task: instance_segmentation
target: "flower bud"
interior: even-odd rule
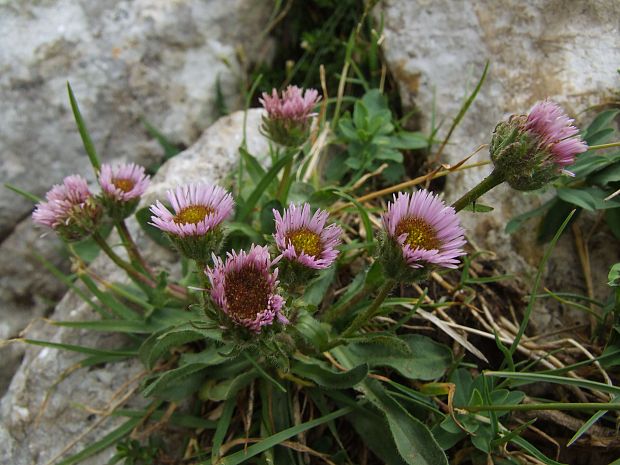
[[[62,238],[67,241],[79,241],[91,235],[98,227],[102,212],[100,206],[90,192],[86,180],[77,174],[65,178],[62,185],[55,185],[46,195],[46,201],[38,203],[32,216],[35,223],[51,228]]]
[[[312,117],[316,115],[311,111],[320,99],[315,89],[308,89],[304,91],[296,86],[288,86],[286,90],[279,96],[275,88],[271,95],[263,93],[260,101],[267,112],[267,116],[263,116],[261,129],[265,135],[278,144],[288,147],[299,147],[308,139]]]
[[[120,221],[131,215],[134,211],[142,195],[146,190],[150,181],[150,177],[146,175],[143,167],[132,163],[130,164],[124,164],[113,167],[107,164],[102,164],[99,176],[99,182],[102,188],[101,201],[109,216],[116,221]]]
[[[546,100],[536,104],[528,115],[514,115],[506,122],[499,123],[496,127],[490,145],[490,155],[496,170],[514,189],[525,191],[538,189],[557,178],[561,173],[572,174],[564,169],[574,163],[576,155],[587,150],[587,145],[578,134],[578,129],[572,125],[573,120],[569,118],[558,105],[550,101]]]

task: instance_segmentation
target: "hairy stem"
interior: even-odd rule
[[[475,201],[484,194],[504,181],[504,177],[501,174],[494,170],[477,185],[455,202],[451,206],[458,212]]]
[[[396,282],[389,278],[381,287],[378,294],[370,306],[362,313],[358,315],[345,331],[340,335],[344,338],[351,336],[366,323],[372,319],[377,313],[381,305],[393,289]]]

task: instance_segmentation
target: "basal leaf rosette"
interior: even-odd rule
[[[311,125],[312,117],[316,115],[313,110],[320,98],[316,89],[303,90],[296,86],[289,86],[279,95],[276,89],[273,89],[271,94],[263,93],[260,101],[267,113],[263,119],[261,128],[265,135],[275,142],[287,147],[297,147],[303,144],[308,138]]]
[[[572,175],[566,168],[573,164],[577,155],[586,151],[588,147],[579,135],[579,130],[572,124],[574,120],[568,117],[562,108],[552,101],[546,100],[535,104],[528,115],[514,115],[506,122],[499,123],[495,129],[490,146],[490,154],[496,170],[514,189],[526,191],[538,189],[557,178],[562,173]]]
[[[275,263],[271,259],[268,248],[264,246],[252,245],[249,251],[232,251],[227,253],[226,260],[213,256],[213,267],[207,267],[205,271],[211,284],[211,297],[219,309],[223,312],[236,324],[244,327],[256,333],[260,333],[263,327],[271,325],[276,321],[287,325],[288,321],[282,313],[284,298],[277,293],[278,281],[278,269],[270,270]]]
[[[420,190],[412,194],[402,192],[394,196],[394,201],[388,203],[387,209],[382,218],[384,230],[384,236],[381,246],[380,255],[387,277],[402,282],[420,279],[429,271],[436,268],[456,268],[459,263],[459,257],[465,255],[463,248],[466,242],[458,216],[453,208],[445,205],[438,196],[426,190]]]
[[[310,205],[306,203],[299,205],[291,203],[281,216],[277,210],[273,210],[276,228],[274,236],[277,248],[281,254],[280,267],[283,273],[282,278],[292,283],[299,283],[311,278],[317,270],[325,269],[333,264],[340,252],[336,249],[341,243],[342,228],[335,224],[326,225],[328,218],[328,212],[318,209],[312,215]]]
[[[126,218],[132,214],[136,207],[141,197],[149,186],[150,181],[150,177],[146,175],[144,167],[138,165],[133,163],[121,164],[113,166],[109,164],[102,164],[99,176],[99,183],[102,189],[101,200],[109,215],[115,220],[121,220]]]
[[[53,186],[46,194],[46,200],[37,204],[32,215],[34,222],[52,229],[63,239],[69,241],[78,241],[87,237],[96,231],[101,217],[101,208],[92,196],[85,179],[78,175],[72,175],[65,178],[62,184]]]
[[[210,258],[212,253],[219,251],[223,238],[221,223],[232,215],[234,204],[233,195],[217,185],[208,185],[198,183],[181,186],[167,192],[167,197],[173,211],[168,210],[159,200],[150,207],[151,215],[151,224],[164,232],[178,250],[185,256],[205,264]]]

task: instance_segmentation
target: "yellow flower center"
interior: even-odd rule
[[[134,188],[135,184],[133,180],[129,179],[121,179],[115,178],[113,179],[112,180],[112,184],[117,188],[126,193],[130,191]]]
[[[196,224],[205,219],[206,216],[215,212],[215,209],[207,206],[199,205],[193,205],[184,208],[175,215],[174,222],[178,224]]]
[[[441,241],[438,240],[435,229],[422,218],[408,217],[401,220],[396,227],[395,232],[397,237],[406,233],[407,237],[405,240],[405,244],[409,245],[412,250],[418,248],[427,250],[438,249],[441,245]]]
[[[316,258],[322,252],[322,247],[319,234],[316,233],[307,229],[298,229],[287,234],[286,238],[291,242],[297,254],[305,253],[305,254]]]
[[[270,294],[270,286],[264,274],[251,267],[244,267],[238,271],[227,274],[225,285],[225,294],[229,315],[235,319],[242,320],[249,319],[253,320],[257,314],[267,308]]]

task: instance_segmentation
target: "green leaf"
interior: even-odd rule
[[[91,164],[97,173],[100,168],[100,163],[93,143],[81,113],[76,99],[72,90],[71,85],[67,81],[67,88],[72,110],[83,144],[84,148],[87,153],[91,163]]]
[[[375,154],[375,160],[383,160],[392,161],[398,163],[403,163],[403,155],[399,151],[390,149],[384,149],[378,150]]]
[[[494,207],[489,206],[481,204],[476,202],[472,202],[462,209],[464,211],[470,211],[476,213],[486,213],[494,210]]]
[[[505,231],[506,233],[511,234],[517,230],[522,226],[524,222],[530,219],[544,214],[552,203],[552,201],[548,201],[539,207],[522,214],[516,216],[509,221],[506,226]]]
[[[620,181],[620,164],[614,164],[603,169],[599,171],[588,179],[592,183],[604,186],[612,182]]]
[[[154,395],[161,394],[163,390],[174,384],[176,388],[185,379],[205,369],[206,365],[199,363],[192,363],[186,365],[147,377],[144,381],[142,387],[142,394],[146,397]]]
[[[596,210],[596,201],[591,195],[588,191],[584,190],[568,188],[558,188],[557,193],[558,197],[566,202],[576,205],[587,210],[592,211]]]
[[[554,198],[551,202],[546,214],[540,224],[538,232],[538,242],[547,242],[552,239],[566,218],[574,208],[574,206],[558,198]],[[581,210],[579,208],[574,216],[571,218],[571,222],[575,220]]]
[[[615,208],[611,209],[607,209],[605,213],[605,219],[607,224],[615,237],[620,241],[620,208]]]
[[[162,133],[158,130],[144,118],[140,119],[151,137],[155,138],[164,151],[164,159],[167,160],[171,158],[180,153],[182,149],[174,144]]]
[[[360,409],[352,412],[347,418],[350,421],[351,425],[361,438],[364,444],[368,446],[384,465],[408,465],[400,455],[398,451],[389,427],[385,418],[376,414],[368,409]]]
[[[584,140],[590,145],[594,145],[589,141],[589,137],[593,135],[603,129],[607,128],[614,120],[619,113],[620,115],[620,110],[614,110],[606,110],[599,113],[588,127],[584,135]]]
[[[146,368],[152,369],[157,361],[172,348],[196,341],[208,339],[215,340],[221,340],[221,333],[219,330],[198,328],[189,323],[184,323],[178,326],[162,330],[153,334],[146,339],[139,350],[139,356]]]
[[[609,411],[605,410],[602,410],[597,412],[581,426],[571,439],[567,442],[567,447],[569,447],[575,442],[584,434],[601,418]],[[620,403],[620,397],[614,397],[612,400],[613,403]]]
[[[262,178],[266,175],[266,171],[260,164],[256,158],[251,154],[243,147],[239,147],[239,151],[246,166],[246,169],[254,183],[259,183]]]
[[[236,399],[231,397],[224,402],[222,414],[218,421],[216,430],[213,437],[212,446],[211,463],[216,463],[220,456],[220,449],[229,427],[236,404]]]
[[[135,216],[137,220],[139,225],[149,238],[157,244],[168,249],[172,248],[169,240],[161,230],[150,224],[151,218],[152,213],[150,211],[150,207],[144,207],[136,211]]]
[[[327,345],[329,338],[329,325],[318,321],[314,318],[305,310],[300,310],[295,328],[295,329],[306,339],[320,350]]]
[[[401,336],[402,341],[409,347],[411,355],[405,354],[400,350],[381,344],[374,343],[364,344],[353,344],[348,347],[351,360],[356,364],[367,362],[370,367],[387,366],[394,368],[402,375],[410,379],[419,380],[432,380],[443,376],[452,363],[452,353],[449,348],[425,336],[414,334]]]
[[[609,272],[608,275],[608,285],[614,287],[620,286],[620,263],[616,263],[611,267]]]
[[[73,465],[78,463],[115,444],[130,433],[135,427],[143,421],[143,417],[139,418],[132,418],[106,435],[100,440],[93,443],[76,454],[58,463],[58,465]]]
[[[25,343],[33,345],[46,347],[61,350],[65,350],[80,353],[91,355],[101,356],[122,357],[134,356],[138,353],[135,349],[113,350],[106,350],[76,345],[59,343],[29,339],[23,339]]]
[[[272,235],[275,231],[275,221],[273,211],[274,209],[282,213],[283,209],[282,205],[279,200],[271,200],[264,204],[261,210],[260,217],[261,230],[262,234],[267,235]]]
[[[325,364],[308,357],[305,362],[300,360],[295,361],[292,365],[291,370],[297,375],[304,378],[310,379],[318,385],[330,389],[347,389],[355,386],[365,379],[368,373],[368,364],[362,364],[352,369],[345,372],[338,372],[331,369]]]
[[[550,459],[541,452],[534,446],[522,437],[518,436],[510,440],[510,442],[516,445],[524,450],[541,461],[546,465],[567,465]]]
[[[43,200],[39,197],[27,191],[21,189],[9,183],[4,183],[4,187],[33,202],[34,203],[38,203],[42,201]]]
[[[407,412],[400,404],[387,394],[379,382],[375,380],[367,380],[364,384],[364,392],[371,402],[381,410],[385,415],[395,443],[400,454],[407,464],[412,465],[449,465],[446,456],[426,426]]]
[[[407,149],[411,150],[420,149],[428,147],[428,140],[426,136],[422,133],[418,132],[410,132],[402,131],[394,135],[389,137],[389,143],[390,147],[397,149]]]
[[[207,384],[202,387],[200,393],[200,399],[205,400],[222,401],[230,398],[235,395],[238,391],[246,386],[254,379],[258,377],[258,371],[252,368],[251,370],[240,374],[234,377],[215,384]]]
[[[249,197],[239,209],[236,217],[237,221],[241,222],[245,221],[247,217],[253,210],[265,191],[277,176],[280,170],[294,157],[295,153],[291,151],[276,161],[273,165],[257,185]]]
[[[320,271],[317,277],[308,284],[303,295],[303,301],[309,305],[316,307],[323,301],[325,294],[333,282],[336,272],[336,266],[331,266],[328,268]]]
[[[584,379],[578,379],[558,376],[538,373],[504,372],[496,371],[488,371],[484,373],[487,376],[499,377],[526,383],[523,384],[546,382],[563,385],[571,385],[586,389],[598,390],[612,394],[616,396],[620,395],[620,387]]]
[[[301,424],[287,429],[262,440],[262,441],[223,458],[216,465],[238,465],[245,462],[255,456],[274,447],[284,441],[299,434],[328,422],[345,415],[353,411],[349,406],[335,411],[329,414]],[[202,461],[199,465],[211,465],[211,461]]]

